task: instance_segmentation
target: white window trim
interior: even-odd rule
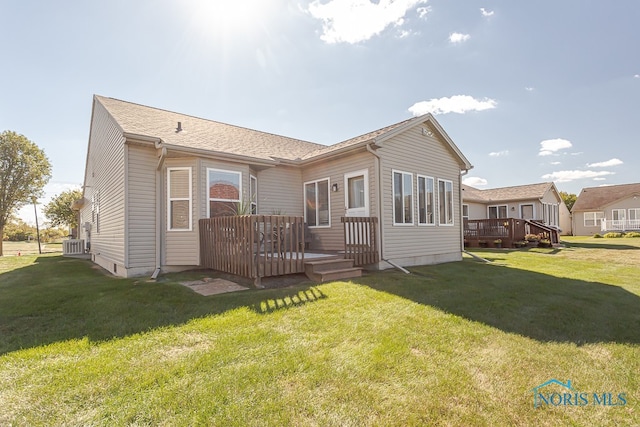
[[[415,217],[415,207],[414,198],[415,198],[413,185],[414,181],[413,178],[414,174],[409,172],[398,170],[392,169],[391,177],[392,197],[392,210],[393,226],[413,226],[415,223],[414,219]],[[412,214],[411,222],[407,223],[403,222],[399,223],[396,222],[395,213],[395,193],[394,176],[396,172],[403,175],[402,181],[403,191],[404,189],[404,175],[409,175],[411,178],[411,205],[410,210]],[[404,201],[403,203],[403,213],[404,211]]]
[[[583,215],[583,223],[584,227],[601,227],[601,220],[604,219],[604,212],[600,211],[592,211],[588,212],[584,212]],[[593,214],[593,219],[589,219],[594,221],[594,225],[588,225],[586,224],[587,220],[587,214]],[[602,216],[601,218],[597,218],[596,214],[601,214]],[[597,222],[600,221],[600,223]]]
[[[445,179],[437,179],[438,185],[437,189],[438,197],[438,226],[444,226],[453,227],[455,224],[455,203],[453,199],[454,195],[453,196],[454,190],[453,181]],[[444,181],[445,185],[445,216],[444,220],[445,222],[441,222],[439,205],[440,189],[439,191],[440,186],[439,183]],[[446,223],[446,214],[450,203],[447,203],[446,194],[446,183],[451,183],[451,198],[452,196],[451,204],[451,208],[454,210],[451,213],[452,223]]]
[[[504,204],[500,204],[502,205],[488,205],[487,208],[487,219],[491,219],[490,216],[490,208],[496,208],[496,214],[498,219],[502,219],[499,216],[499,209],[500,207],[504,207],[505,208],[506,216],[505,218],[508,218],[509,210],[507,209],[509,209],[508,205]]]
[[[416,192],[417,208],[418,212],[417,219],[418,226],[427,226],[436,227],[436,217],[438,209],[436,202],[437,198],[436,197],[436,181],[434,177],[418,174],[417,173],[416,182]],[[420,178],[425,178],[425,204],[426,202],[426,181],[431,179],[433,186],[433,197],[432,201],[433,213],[433,223],[425,222],[420,222],[420,218],[419,211],[420,213],[419,196],[419,184],[418,182]],[[426,211],[426,204],[425,209]]]
[[[193,220],[192,222],[193,215],[192,188],[193,184],[192,179],[192,167],[167,167],[167,231],[176,232],[188,232],[193,230]],[[171,189],[171,171],[175,170],[188,170],[189,194],[188,198],[172,197],[170,193]],[[172,201],[184,201],[188,200],[189,204],[189,218],[188,220],[189,228],[171,228],[172,221],[171,204]]]
[[[242,176],[242,172],[238,171],[229,170],[214,168],[206,168],[206,204],[207,218],[210,218],[210,201],[231,202],[240,203],[242,199],[242,189],[243,185]],[[210,198],[210,173],[211,171],[215,172],[219,172],[237,174],[239,177],[239,199],[236,200],[232,199],[228,199]]]
[[[612,209],[611,212],[612,216],[611,217],[612,220],[626,220],[626,210],[624,209]],[[614,218],[614,212],[619,214],[617,219]],[[620,212],[622,212],[624,218],[620,219]]]
[[[253,209],[251,209],[251,208],[254,204],[256,208],[255,211],[257,215],[258,211],[258,181],[256,176],[252,174],[250,174],[249,190],[250,194],[250,196],[249,194],[250,200],[249,199],[251,213],[253,213]],[[252,182],[255,182],[254,188],[255,190],[255,194],[251,194]]]
[[[462,204],[462,218],[464,221],[465,217],[466,219],[469,220],[469,204]],[[466,217],[464,214],[464,212],[465,208],[466,207],[467,213]]]
[[[525,206],[532,206],[532,219],[535,219],[536,217],[536,207],[535,203],[531,202],[532,203],[520,203],[518,208],[519,212],[518,211],[519,217],[519,219],[524,219],[522,213],[522,207]]]
[[[349,179],[355,177],[360,176],[364,176],[364,194],[365,212],[364,216],[370,216],[369,193],[369,186],[368,169],[363,169],[365,170],[361,170],[348,173],[345,173],[344,178],[344,191],[345,207],[345,211],[347,210],[349,205],[348,194],[348,183]],[[329,190],[331,191],[331,187]]]
[[[626,219],[630,220],[640,220],[640,208],[629,208],[628,211],[628,218]],[[631,216],[631,212],[633,211],[634,213],[634,218],[632,219]]]
[[[332,193],[330,177],[326,177],[315,180],[307,181],[303,183],[303,192],[304,212],[304,219],[308,224],[307,218],[306,195],[306,186],[309,184],[316,184],[316,204],[317,202],[318,193],[317,188],[317,183],[324,181],[327,181],[328,213],[328,225],[317,225],[313,226],[309,225],[309,229],[324,228],[331,228],[331,218],[332,214],[331,207],[331,191]],[[318,218],[316,218],[316,223],[319,223]],[[316,216],[318,213],[316,210]]]

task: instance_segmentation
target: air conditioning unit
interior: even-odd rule
[[[86,231],[90,231],[92,226],[93,225],[89,222],[85,222],[83,225],[83,229]]]

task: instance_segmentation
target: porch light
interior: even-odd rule
[[[332,186],[332,190],[333,192],[337,192],[338,190],[338,184],[336,183],[335,182]]]

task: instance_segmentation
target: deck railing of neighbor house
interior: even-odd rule
[[[85,253],[85,247],[84,240],[80,239],[69,239],[63,241],[63,256],[70,255],[80,255]]]
[[[604,218],[601,221],[601,232],[616,231],[636,231],[640,230],[640,219],[628,220],[608,220]]]
[[[542,235],[544,237],[550,239],[552,243],[559,243],[558,230],[539,222],[530,220],[513,218],[498,218],[495,219],[464,220],[464,238],[470,245],[475,246],[483,241],[490,245],[500,238],[502,247],[511,247],[513,243],[524,239],[525,235],[530,234]]]
[[[379,261],[379,254],[377,246],[377,227],[378,217],[342,217],[341,220],[344,226],[344,236],[345,258],[354,260],[354,265],[359,266],[376,263]]]
[[[201,266],[255,280],[259,283],[259,278],[304,272],[304,222],[303,217],[274,215],[246,215],[236,216],[217,217],[199,220]]]

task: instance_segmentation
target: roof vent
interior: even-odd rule
[[[177,123],[176,133],[178,133],[182,131],[183,130],[182,128],[182,124],[179,120]]]

